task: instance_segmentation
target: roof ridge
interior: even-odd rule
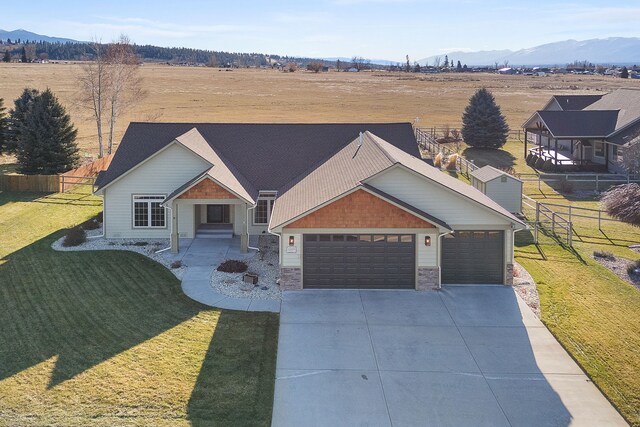
[[[371,132],[367,130],[364,134],[373,142],[374,146],[378,148],[393,165],[401,162],[394,157],[391,153],[382,146],[381,142],[389,143],[380,138]]]

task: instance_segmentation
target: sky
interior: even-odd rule
[[[0,28],[6,30],[23,29],[45,35],[85,40],[113,41],[125,33],[134,43],[164,46],[180,46],[222,51],[246,52],[315,57],[347,57],[358,56],[404,62],[407,54],[412,61],[447,52],[507,49],[515,50],[567,39],[585,40],[595,38],[640,36],[640,1],[577,0],[570,2],[559,0],[316,0],[281,1],[237,0],[216,1],[192,0],[157,1],[113,0],[99,2],[69,0],[35,1],[6,1],[0,10]]]

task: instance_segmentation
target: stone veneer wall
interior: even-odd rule
[[[280,267],[280,281],[279,286],[282,291],[291,290],[302,290],[301,268],[297,267]]]
[[[506,277],[505,284],[510,286],[513,285],[513,265],[512,263],[508,263],[506,266]]]
[[[439,267],[418,267],[418,278],[416,288],[416,290],[420,291],[437,290],[439,286]]]

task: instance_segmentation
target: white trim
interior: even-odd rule
[[[205,180],[205,179],[209,179],[215,184],[223,188],[223,189],[236,196],[236,198],[247,203],[252,203],[252,201],[247,200],[214,178],[204,172],[203,173],[202,177],[197,180],[191,185],[182,191],[171,198],[164,201],[163,204],[174,201],[175,200],[188,191]],[[235,200],[233,199],[224,199],[227,200]]]
[[[253,214],[251,217],[251,224],[254,226],[267,226],[268,228],[271,219],[272,213],[274,207],[277,194],[274,193],[272,196],[265,196],[259,195],[255,203],[255,207],[253,210]],[[266,222],[262,223],[256,222],[256,216],[258,204],[261,200],[265,200],[267,203],[267,218]]]

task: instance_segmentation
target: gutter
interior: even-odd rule
[[[166,208],[170,213],[169,217],[171,221],[170,220],[170,225],[169,230],[170,238],[169,236],[170,242],[169,247],[162,249],[159,250],[155,252],[156,254],[164,252],[171,249],[172,245],[172,229],[173,225],[172,214],[172,210],[169,206],[165,206],[165,210]]]
[[[257,206],[257,199],[256,202],[252,207],[248,208],[247,209],[246,217],[247,231],[247,247],[248,249],[252,249],[257,251],[260,252],[260,249],[256,247],[251,247],[249,244],[250,240],[249,225],[249,212],[250,210],[254,210]]]

